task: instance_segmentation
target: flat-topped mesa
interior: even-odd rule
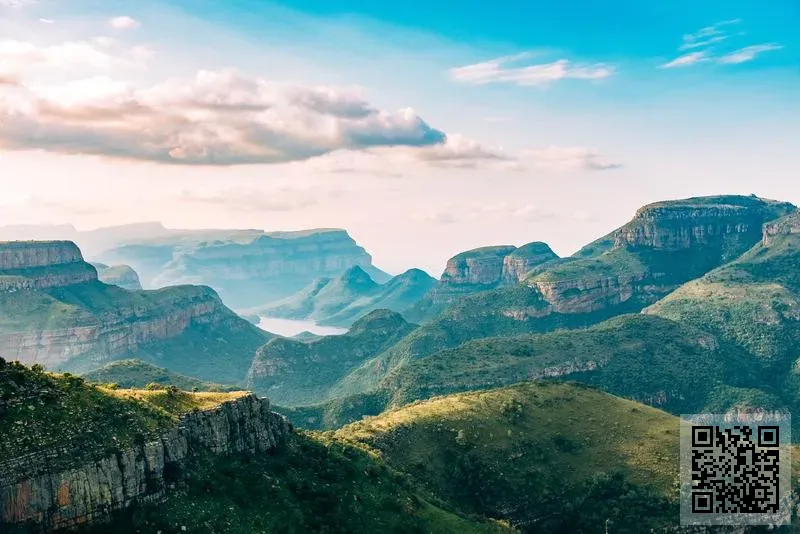
[[[558,259],[558,257],[546,243],[540,242],[532,242],[515,249],[512,253],[506,256],[503,261],[503,267],[502,282],[507,285],[512,285],[521,282],[533,269],[553,260]]]
[[[766,222],[796,210],[793,204],[762,199],[754,197],[728,196],[724,197],[705,197],[655,203],[640,208],[630,222],[617,231],[614,242],[614,247],[648,248],[657,250],[674,251],[703,247],[720,247],[731,250],[734,257],[756,243],[761,237],[762,225]]]
[[[492,246],[467,251],[459,254],[448,260],[445,270],[441,277],[441,283],[451,285],[495,285],[502,279],[504,259],[517,249],[513,246]]]
[[[768,246],[772,244],[776,237],[795,234],[800,234],[800,212],[796,212],[779,219],[768,223],[764,225],[763,230],[762,244]]]
[[[12,291],[26,289],[43,289],[73,285],[97,280],[97,270],[92,266],[85,262],[79,248],[71,241],[9,241],[0,243],[0,291]]]

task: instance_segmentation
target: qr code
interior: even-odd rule
[[[788,509],[787,501],[790,497],[790,458],[788,415],[781,414],[780,420],[765,420],[761,413],[761,421],[729,415],[698,415],[686,431],[682,425],[681,456],[681,489],[682,521],[689,515],[693,524],[784,524]],[[734,416],[747,421],[733,420]]]

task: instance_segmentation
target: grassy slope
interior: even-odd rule
[[[16,292],[0,292],[0,332],[24,332],[53,330],[97,325],[100,321],[167,316],[176,312],[176,307],[199,301],[204,302],[218,299],[211,289],[203,286],[180,286],[151,291],[130,291],[96,281],[48,290]],[[177,372],[194,375],[206,380],[236,383],[243,381],[254,352],[272,336],[242,319],[218,302],[218,322],[213,324],[196,322],[178,336],[142,344],[137,352],[111,355],[118,358],[132,357],[148,360]],[[99,368],[98,358],[108,355],[92,353],[76,356],[57,370],[83,373]]]
[[[546,311],[549,305],[538,290],[525,284],[481,293],[462,298],[434,320],[421,326],[396,345],[374,359],[365,363],[342,381],[334,391],[339,396],[355,395],[375,389],[387,374],[411,361],[428,356],[439,350],[455,347],[473,339],[550,331],[560,328],[577,328],[589,326],[618,315],[638,312],[675,287],[714,268],[726,257],[743,253],[748,243],[734,240],[733,244],[695,248],[676,251],[656,251],[649,249],[609,248],[611,234],[588,246],[572,259],[558,262],[531,275],[530,282],[550,282],[605,278],[645,277],[645,288],[623,303],[610,305],[592,312],[567,314],[546,313],[544,317],[531,317],[521,321],[506,315],[508,310]],[[655,204],[649,208],[700,208],[708,206],[727,207],[734,206],[741,210],[743,219],[769,220],[792,208],[788,205],[750,197],[721,196],[695,198]],[[635,219],[629,224],[635,225],[640,223]]]
[[[86,530],[94,532],[177,532],[181,531],[217,533],[296,532],[328,531],[333,532],[451,532],[484,533],[509,531],[500,525],[460,517],[443,503],[369,454],[350,445],[317,439],[311,436],[295,435],[283,446],[269,454],[252,457],[238,455],[221,457],[201,452],[174,481],[178,486],[163,504],[134,508],[116,516],[114,523]],[[90,385],[78,377],[54,375],[13,363],[1,362],[0,373],[0,458],[11,458],[50,447],[69,448],[69,454],[56,458],[48,468],[55,469],[108,454],[152,437],[175,425],[180,414],[196,409],[208,409],[244,393],[189,393],[177,391],[114,390]],[[27,531],[3,526],[3,532]]]
[[[586,329],[553,332],[544,334],[480,339],[412,361],[390,373],[370,392],[349,396],[320,405],[298,408],[287,414],[299,425],[308,428],[333,428],[367,415],[375,415],[388,406],[398,406],[437,395],[495,387],[548,376],[558,376],[591,384],[606,391],[660,407],[674,413],[692,413],[710,405],[718,406],[723,399],[740,396],[764,400],[770,396],[765,390],[749,391],[753,384],[762,384],[769,379],[768,374],[749,361],[741,350],[718,342],[714,337],[689,326],[661,318],[636,314],[618,317]]]
[[[88,381],[100,384],[115,384],[122,388],[142,388],[152,383],[166,386],[173,385],[182,390],[189,391],[193,390],[222,392],[237,390],[234,386],[225,385],[203,381],[195,378],[170,371],[140,360],[131,359],[112,362],[96,370],[82,376]]]
[[[56,375],[29,369],[15,362],[5,364],[0,359],[0,458],[12,458],[29,453],[54,447],[69,447],[75,452],[63,461],[102,456],[113,450],[119,450],[139,441],[156,435],[175,424],[179,415],[195,408],[206,408],[223,401],[241,396],[244,392],[218,393],[173,393],[166,391],[115,390],[87,384],[82,378],[69,375]]]
[[[340,429],[335,434],[338,438],[362,444],[378,452],[388,464],[423,481],[427,487],[466,511],[509,520],[512,524],[538,532],[594,532],[605,519],[612,519],[615,532],[646,532],[650,529],[677,523],[678,419],[654,409],[580,386],[545,382],[522,384],[510,388],[442,397],[404,407]]]

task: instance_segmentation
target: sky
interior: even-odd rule
[[[795,0],[671,2],[633,0],[538,2],[331,0],[322,1],[188,0],[0,0],[0,225],[72,223],[80,229],[154,220],[173,228],[259,228],[272,231],[324,227],[343,227],[374,256],[375,265],[395,273],[417,266],[438,276],[451,255],[480,246],[544,241],[563,256],[629,220],[637,208],[649,202],[711,194],[752,194],[800,203],[800,5]]]

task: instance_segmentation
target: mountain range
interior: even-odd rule
[[[245,533],[287,524],[299,532],[329,529],[354,532],[597,532],[611,524],[614,532],[678,532],[678,414],[759,411],[791,412],[800,407],[797,348],[800,342],[800,214],[792,204],[749,196],[713,196],[658,202],[640,208],[628,223],[561,259],[543,242],[475,249],[452,257],[439,281],[415,270],[383,280],[357,261],[331,276],[316,276],[258,312],[349,326],[345,335],[282,337],[262,331],[230,310],[212,287],[185,284],[149,292],[104,284],[73,242],[0,242],[0,355],[35,367],[0,361],[0,453],[14,461],[0,464],[0,525],[35,519],[45,525],[84,525],[87,531],[135,532],[144,529]],[[174,236],[164,237],[177,264],[157,272],[205,273],[210,281],[242,280],[229,273],[251,272],[253,258],[235,252],[308,237],[260,236],[235,244],[186,240],[178,253]],[[130,260],[156,254],[158,239],[131,251]],[[37,460],[57,444],[64,450],[50,463]],[[334,247],[338,251],[344,237],[332,230]],[[108,264],[139,266],[121,257]]]

